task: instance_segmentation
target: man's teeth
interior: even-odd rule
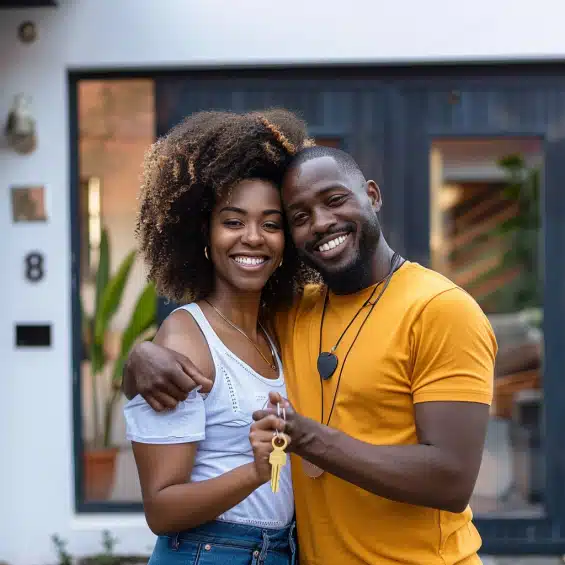
[[[338,236],[338,237],[325,243],[319,247],[319,250],[324,252],[332,249],[342,244],[347,239],[347,235],[341,235],[343,236]]]
[[[265,258],[257,257],[238,256],[234,258],[235,261],[241,264],[248,265],[258,265],[263,263],[267,260]]]

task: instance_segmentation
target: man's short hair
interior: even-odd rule
[[[313,159],[324,157],[331,157],[345,174],[360,177],[364,183],[365,178],[359,166],[353,157],[349,154],[337,148],[325,146],[313,146],[301,150],[294,156],[290,163],[289,170],[294,169],[307,162]]]

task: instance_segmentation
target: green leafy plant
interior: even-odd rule
[[[102,550],[98,553],[73,559],[71,555],[67,550],[67,541],[62,539],[58,534],[51,535],[51,539],[54,545],[57,556],[57,565],[88,565],[146,565],[149,559],[149,555],[124,555],[116,554],[115,547],[119,542],[118,538],[112,535],[110,531],[104,529],[101,540]]]
[[[104,554],[109,555],[113,554],[115,545],[117,544],[119,540],[111,534],[107,529],[102,532],[102,545],[104,550]]]
[[[513,295],[511,299],[516,309],[521,310],[540,307],[543,299],[542,288],[540,277],[541,214],[540,201],[540,170],[536,167],[528,168],[522,156],[518,155],[510,155],[500,160],[499,166],[505,170],[508,176],[508,182],[503,195],[508,199],[516,202],[518,209],[516,216],[505,221],[500,227],[500,234],[508,240],[508,251],[504,254],[503,265],[520,267],[521,273],[506,292]]]
[[[541,262],[541,247],[540,168],[528,166],[524,158],[518,154],[512,154],[504,157],[498,161],[498,166],[505,171],[507,179],[503,194],[504,199],[515,203],[517,212],[488,233],[484,235],[484,239],[497,240],[505,251],[499,264],[474,283],[479,283],[485,278],[496,276],[510,270],[515,270],[518,274],[510,282],[500,286],[489,294],[482,297],[483,303],[493,305],[498,312],[532,311],[532,320],[537,326],[541,321],[539,313],[543,302],[543,286],[541,278],[542,267]]]
[[[114,554],[115,547],[119,540],[111,534],[107,529],[102,532],[102,545],[103,551],[89,559],[90,563],[94,563],[97,565],[117,565],[122,562],[119,557]]]
[[[153,283],[148,283],[139,294],[128,323],[121,335],[119,351],[116,359],[110,359],[107,352],[107,337],[111,322],[120,307],[125,289],[136,257],[136,251],[130,251],[122,261],[115,273],[111,276],[110,245],[107,231],[104,227],[101,237],[99,261],[95,279],[95,288],[94,309],[92,314],[87,314],[81,304],[83,341],[91,371],[91,384],[92,408],[94,435],[92,447],[99,448],[110,448],[115,405],[120,396],[123,369],[131,348],[141,337],[150,338],[149,333],[156,325],[157,295]],[[99,383],[101,378],[110,375],[110,390],[106,398],[101,398]],[[100,421],[100,408],[103,401],[103,421]]]
[[[51,537],[52,542],[55,547],[55,549],[57,556],[57,565],[72,565],[72,558],[66,548],[68,543],[67,541],[62,539],[58,534],[53,534]]]

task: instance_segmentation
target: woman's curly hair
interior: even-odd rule
[[[149,270],[148,276],[155,284],[159,294],[177,302],[189,302],[201,299],[213,291],[213,264],[205,258],[204,249],[208,242],[208,229],[211,212],[217,199],[223,197],[240,181],[252,178],[264,179],[280,186],[287,164],[299,150],[314,144],[307,136],[305,123],[291,112],[279,109],[241,114],[215,111],[201,112],[191,115],[154,143],[145,155],[136,230],[139,246]],[[295,294],[307,283],[317,278],[302,262],[285,227],[285,247],[282,264],[270,278],[262,294],[262,305],[269,309],[287,305]]]

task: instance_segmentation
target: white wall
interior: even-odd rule
[[[72,68],[162,67],[166,66],[311,62],[352,62],[561,58],[565,57],[564,4],[561,0],[476,0],[472,2],[396,0],[350,0],[345,5],[337,0],[290,0],[280,3],[257,0],[63,0],[58,9],[0,10],[0,117],[3,121],[14,95],[21,91],[33,96],[33,110],[38,121],[39,147],[34,154],[23,158],[0,146],[0,362],[0,557],[13,565],[53,563],[49,535],[54,531],[69,539],[72,552],[85,554],[98,548],[100,528],[109,526],[121,540],[120,550],[143,551],[153,541],[140,516],[76,517],[73,508],[73,465],[72,460],[69,219],[68,206],[69,180],[68,117],[66,70]],[[8,187],[13,183],[46,183],[50,220],[47,225],[11,225]],[[47,351],[20,351],[13,349],[13,325],[15,321],[43,320],[54,322],[53,347]],[[22,257],[29,249],[40,248],[48,258],[48,277],[36,287],[22,282]],[[39,40],[31,45],[20,44],[16,37],[17,26],[23,19],[32,19],[38,24]]]

